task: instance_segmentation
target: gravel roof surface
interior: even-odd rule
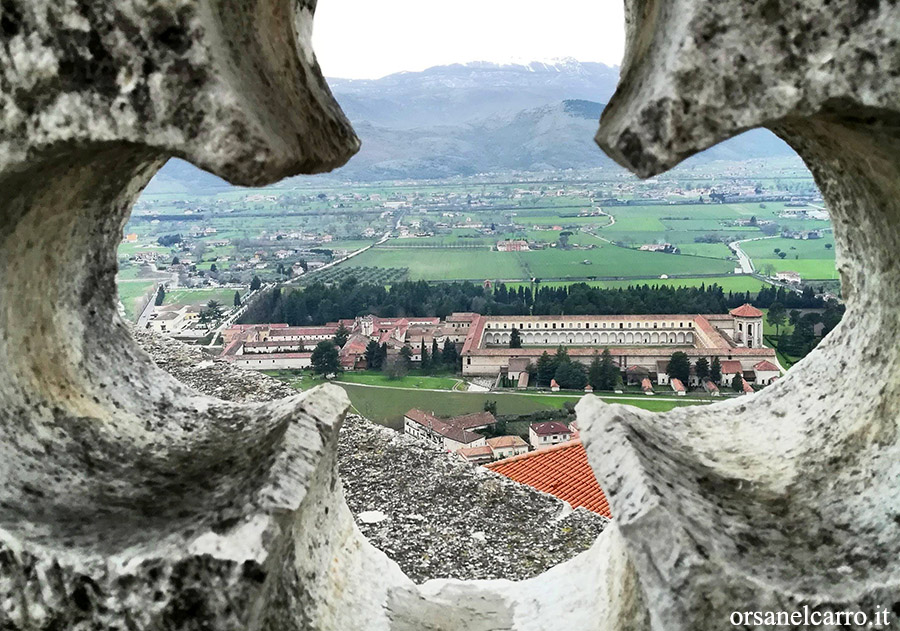
[[[399,564],[406,574],[418,583],[433,578],[483,579],[496,578],[519,580],[532,577],[588,548],[608,522],[602,516],[582,509],[573,510],[557,499],[482,468],[476,468],[457,457],[354,415],[347,415],[339,440],[338,462],[348,504],[366,538]],[[201,349],[144,332],[135,332],[135,338],[159,365],[182,382],[206,394],[233,401],[266,401],[297,393],[290,386],[261,374],[210,360]]]

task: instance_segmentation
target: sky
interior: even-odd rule
[[[419,71],[432,66],[473,61],[517,62],[542,61],[566,57],[615,65],[620,63],[624,48],[624,0],[318,0],[312,42],[325,77],[372,79],[402,71]]]

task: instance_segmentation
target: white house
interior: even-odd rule
[[[529,442],[534,449],[544,449],[570,440],[572,433],[568,426],[560,422],[543,422],[531,424],[529,428]]]

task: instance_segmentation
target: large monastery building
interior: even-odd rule
[[[502,373],[516,379],[521,366],[535,360],[545,351],[553,353],[558,346],[565,346],[570,357],[587,364],[597,354],[607,347],[622,370],[637,365],[655,374],[659,360],[667,360],[676,349],[685,352],[693,362],[701,358],[739,361],[744,370],[750,370],[761,361],[775,362],[775,351],[762,345],[763,313],[750,305],[744,305],[722,315],[687,315],[477,316],[472,320],[462,351],[462,369],[465,376],[495,376]],[[523,348],[509,348],[513,328],[519,331]]]

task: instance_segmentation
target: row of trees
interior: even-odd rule
[[[579,390],[589,384],[595,390],[611,391],[623,388],[621,370],[607,348],[600,354],[595,353],[590,364],[586,366],[570,358],[565,347],[559,346],[554,355],[544,352],[535,364],[527,366],[532,380],[539,386],[548,387],[554,379],[561,388]],[[670,356],[667,371],[668,376],[681,380],[686,387],[690,382],[691,365],[689,357],[683,351],[676,351]],[[699,358],[694,365],[695,375],[702,381],[709,379],[719,385],[722,379],[721,364],[718,357],[714,357],[712,362],[704,358]],[[740,377],[731,382],[735,390],[740,392],[742,388]]]
[[[723,313],[746,302],[764,309],[777,302],[789,309],[822,308],[826,305],[809,287],[799,294],[780,288],[763,288],[755,296],[749,292],[725,292],[720,286],[676,287],[644,284],[625,288],[603,289],[580,283],[559,287],[538,287],[535,292],[527,285],[512,289],[501,283],[492,289],[469,283],[429,284],[423,281],[393,283],[389,289],[378,283],[359,283],[354,276],[335,284],[314,283],[302,289],[273,290],[256,301],[239,322],[247,324],[275,322],[285,322],[293,326],[322,324],[344,318],[352,318],[370,313],[384,317],[421,316],[445,317],[454,312],[472,312],[488,315],[572,315],[595,314],[602,315],[688,313]],[[258,279],[254,279],[250,289],[259,288]]]

